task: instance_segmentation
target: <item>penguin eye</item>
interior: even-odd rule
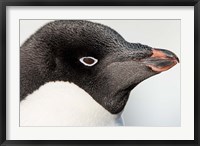
[[[79,59],[81,63],[82,63],[86,66],[93,66],[94,65],[99,61],[93,57],[83,57]]]

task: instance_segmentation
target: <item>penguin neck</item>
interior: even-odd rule
[[[20,108],[20,125],[23,126],[108,126],[123,125],[123,121],[121,117],[121,113],[117,114],[112,114],[109,112],[98,103],[86,92],[73,83],[56,81],[57,82],[49,82],[42,86],[37,90],[32,93],[32,94],[27,96],[26,99],[21,101]]]

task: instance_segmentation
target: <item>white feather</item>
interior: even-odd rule
[[[65,82],[49,82],[42,86],[37,90],[30,95],[25,98],[25,100],[21,101],[20,106],[20,126],[112,126],[123,125],[123,121],[120,114],[114,115],[110,113],[106,110],[99,104],[86,92],[73,83]]]

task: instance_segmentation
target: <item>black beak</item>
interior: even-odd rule
[[[152,55],[148,58],[143,59],[142,61],[145,65],[149,67],[154,71],[159,73],[160,72],[161,72],[165,71],[169,69],[178,63],[179,63],[179,60],[177,56],[172,52],[167,50],[161,49],[152,49]]]

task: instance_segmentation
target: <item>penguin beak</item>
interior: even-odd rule
[[[152,48],[152,55],[148,58],[143,59],[142,61],[145,65],[149,67],[154,71],[159,73],[167,70],[171,68],[178,63],[179,63],[179,60],[177,56],[172,52],[167,50],[154,48],[153,50]]]

